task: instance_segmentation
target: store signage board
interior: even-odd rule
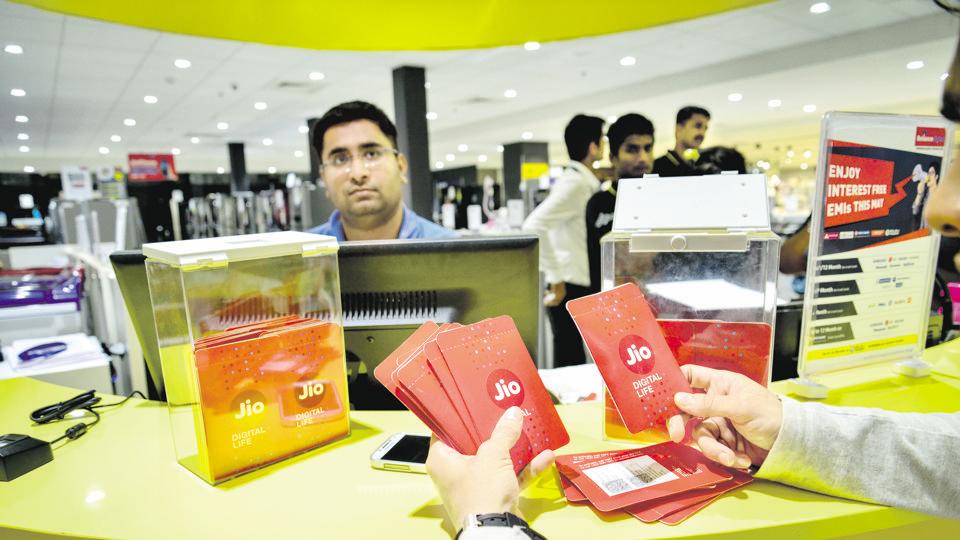
[[[939,117],[830,112],[823,118],[816,194],[814,198],[798,371],[803,382],[816,374],[889,361],[905,368],[919,364],[926,338],[939,236],[928,228],[922,212],[945,169],[953,131],[947,122]]]
[[[128,154],[128,160],[129,172],[128,179],[133,182],[146,181],[159,181],[170,180],[174,181],[178,180],[176,169],[174,163],[174,156],[171,154]]]
[[[61,169],[61,184],[64,198],[68,200],[77,201],[87,201],[93,198],[93,180],[90,171],[83,167],[82,166],[63,166]]]

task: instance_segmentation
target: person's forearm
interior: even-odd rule
[[[879,503],[960,519],[960,481],[954,470],[960,446],[960,414],[936,414],[896,413],[883,410],[825,406],[817,403],[802,403],[783,399],[783,423],[778,438],[756,476],[811,490],[847,498]]]

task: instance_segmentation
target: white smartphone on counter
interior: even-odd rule
[[[425,435],[402,433],[395,433],[380,445],[370,456],[371,466],[376,469],[395,471],[419,473],[426,473],[425,463],[429,449],[430,437]]]

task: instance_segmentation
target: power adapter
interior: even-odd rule
[[[53,457],[51,446],[49,442],[18,434],[5,434],[0,436],[0,481],[10,481],[39,467],[51,461]]]

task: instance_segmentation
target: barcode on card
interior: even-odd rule
[[[613,496],[628,492],[679,479],[677,475],[667,469],[648,456],[638,456],[638,457],[623,461],[586,469],[582,471],[609,496]]]

